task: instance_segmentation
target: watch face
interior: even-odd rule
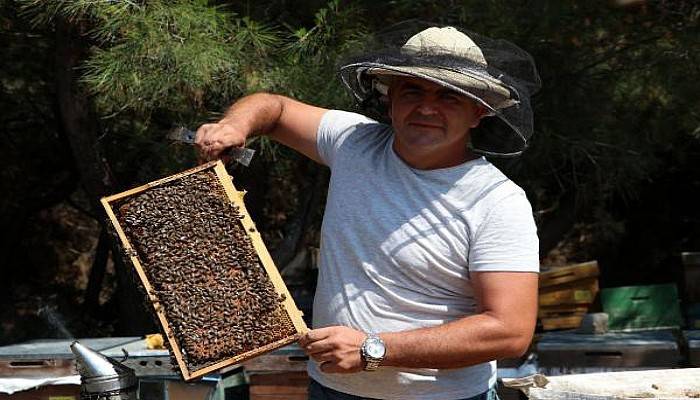
[[[383,344],[380,340],[374,339],[369,339],[366,344],[366,354],[370,357],[375,358],[379,358],[383,357],[385,352],[385,348]]]

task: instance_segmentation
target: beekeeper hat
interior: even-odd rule
[[[487,155],[507,157],[520,155],[526,148],[533,131],[533,122],[530,96],[541,86],[532,57],[526,52],[505,40],[494,40],[450,26],[444,27],[429,26],[417,32],[413,23],[396,30],[383,33],[377,36],[369,51],[364,50],[348,57],[340,64],[340,77],[360,106],[375,117],[385,115],[387,87],[390,79],[397,76],[406,76],[424,79],[451,89],[470,98],[484,106],[493,117],[482,120],[480,126],[472,131],[470,145],[473,151]]]

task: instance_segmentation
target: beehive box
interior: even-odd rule
[[[700,367],[700,330],[691,330],[684,332],[684,337],[686,341],[688,352],[688,360],[690,365],[694,367]]]
[[[539,279],[539,285],[541,288],[554,286],[582,280],[588,278],[599,277],[599,269],[597,261],[590,261],[588,262],[553,268],[549,270],[541,272]]]
[[[588,262],[561,267],[557,267],[541,273],[539,277],[539,294],[538,299],[539,307],[538,314],[543,330],[565,329],[576,328],[580,326],[583,316],[589,312],[598,292],[598,280],[599,270],[597,261]]]
[[[244,361],[295,341],[307,328],[243,203],[243,193],[236,190],[222,163],[218,160],[103,199],[102,203],[119,238],[125,254],[130,259],[162,328],[173,356],[185,380],[193,379],[229,365]]]
[[[598,282],[597,278],[587,278],[582,280],[539,289],[539,306],[560,306],[564,304],[575,305],[586,304],[590,304],[594,301],[599,290]]]
[[[287,372],[258,373],[249,375],[249,400],[306,400],[308,397],[308,388],[310,379],[306,371],[291,371]]]
[[[540,367],[548,368],[557,367],[573,368],[594,367],[612,370],[616,368],[673,368],[679,366],[682,361],[681,353],[675,336],[672,331],[648,331],[646,332],[594,334],[583,334],[572,332],[552,332],[543,334],[537,343],[536,348]]]
[[[661,329],[678,327],[682,325],[679,301],[676,284],[660,284],[662,285],[632,286],[602,289],[601,294],[602,309],[609,315],[609,326],[610,330],[628,331],[644,329]]]
[[[540,288],[538,316],[541,322],[543,330],[568,329],[579,327],[585,314],[589,312],[598,292],[598,283],[597,278],[585,278],[580,280],[569,282],[547,287]]]
[[[293,344],[246,362],[243,364],[249,384],[249,400],[306,400],[308,396],[307,390],[310,380],[306,372],[307,368],[308,357],[302,348]]]

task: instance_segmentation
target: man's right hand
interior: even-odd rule
[[[200,158],[206,161],[213,160],[221,157],[222,153],[226,150],[232,147],[244,147],[248,131],[240,126],[224,119],[217,123],[203,124],[197,131],[195,139],[195,143],[199,152]]]

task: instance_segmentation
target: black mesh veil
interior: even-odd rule
[[[480,103],[488,109],[490,116],[482,119],[478,128],[472,129],[470,147],[475,153],[498,157],[512,157],[520,155],[527,147],[533,132],[533,116],[530,97],[540,88],[540,81],[533,59],[528,53],[506,40],[494,40],[460,28],[455,28],[473,42],[467,50],[445,51],[444,43],[432,45],[430,37],[422,37],[419,45],[414,41],[407,43],[415,34],[435,25],[423,22],[411,21],[374,35],[363,48],[345,57],[339,65],[340,78],[362,110],[373,118],[387,122],[387,108],[386,83],[392,76],[404,75],[427,79],[465,95]]]

